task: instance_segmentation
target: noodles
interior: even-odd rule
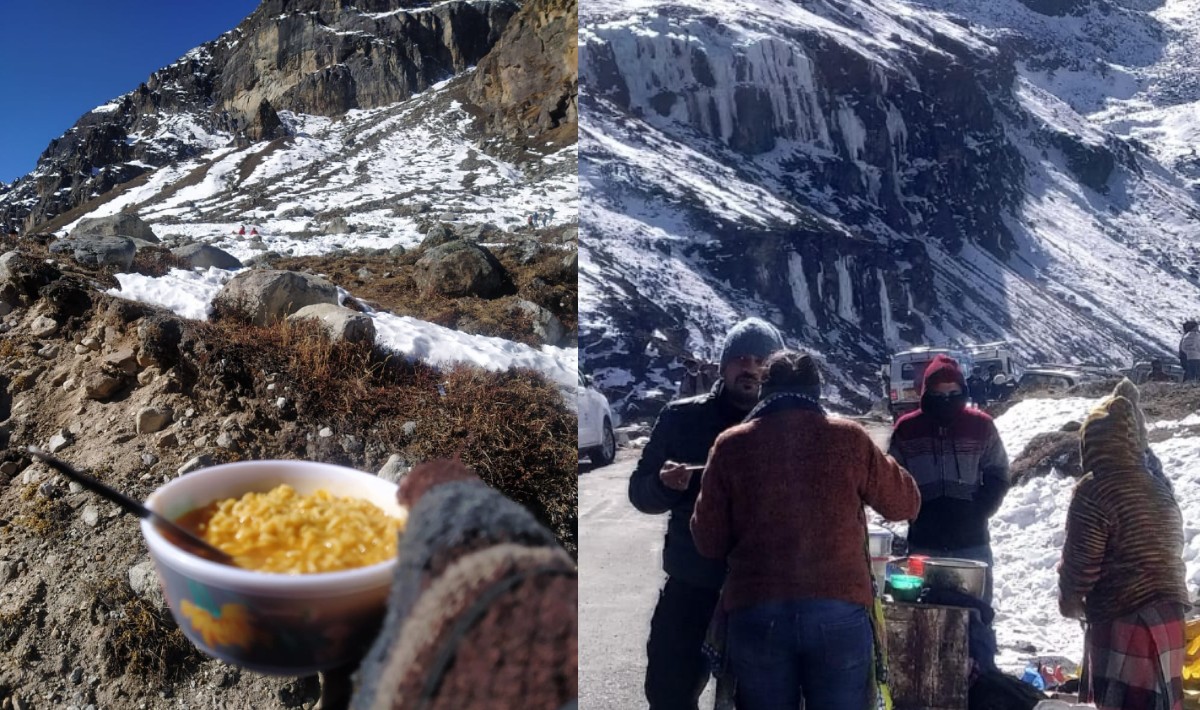
[[[385,561],[396,555],[398,534],[405,522],[388,515],[372,503],[360,499],[335,496],[323,490],[302,496],[285,483],[266,493],[248,493],[237,499],[223,499],[185,516],[180,522],[187,524],[207,541],[232,556],[239,567],[261,571],[292,574],[326,572],[361,567]]]

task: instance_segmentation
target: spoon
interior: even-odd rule
[[[49,466],[88,489],[123,508],[125,512],[130,513],[141,519],[149,519],[171,543],[191,553],[214,562],[234,566],[234,562],[231,556],[201,539],[179,525],[98,480],[79,471],[65,462],[30,446],[29,453]]]

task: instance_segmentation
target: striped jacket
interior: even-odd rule
[[[1060,609],[1065,616],[1085,616],[1089,622],[1107,622],[1157,602],[1189,603],[1182,555],[1184,543],[1181,511],[1166,480],[1148,473],[1138,439],[1132,403],[1122,397],[1111,398],[1089,416],[1081,433],[1083,466],[1088,473],[1079,481],[1068,511],[1065,542],[1059,571]]]
[[[895,426],[888,453],[912,475],[919,487],[922,503],[920,513],[910,526],[908,540],[911,545],[922,548],[959,549],[989,544],[988,520],[998,509],[1009,486],[1007,454],[991,417],[984,412],[968,409],[959,414],[951,426],[942,427],[929,415],[919,410],[903,416]]]

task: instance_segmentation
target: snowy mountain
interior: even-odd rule
[[[948,0],[731,0],[721,3],[625,1],[583,9],[580,70],[584,78],[580,173],[584,236],[580,278],[583,358],[601,386],[630,404],[671,391],[680,353],[716,357],[722,333],[742,315],[761,314],[778,324],[791,342],[815,352],[828,365],[835,404],[868,406],[877,366],[895,349],[911,344],[965,343],[1008,338],[1026,360],[1097,360],[1121,366],[1144,356],[1174,353],[1180,320],[1196,312],[1200,272],[1194,238],[1200,231],[1199,171],[1192,148],[1200,125],[1195,47],[1200,38],[1195,0],[964,2]]]

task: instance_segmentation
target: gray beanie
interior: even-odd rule
[[[770,324],[758,318],[752,317],[741,321],[729,330],[725,338],[721,354],[720,363],[721,370],[733,359],[747,355],[755,356],[764,360],[774,353],[784,348],[783,341],[778,331]]]

